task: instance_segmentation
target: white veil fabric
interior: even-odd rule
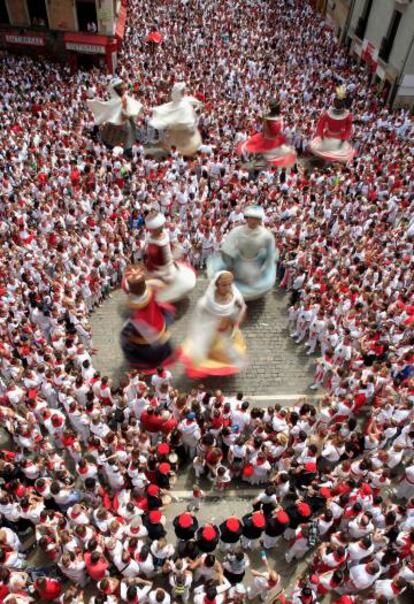
[[[119,96],[116,91],[113,83],[108,86],[108,91],[111,97],[107,102],[99,99],[94,99],[86,101],[89,108],[93,114],[95,119],[95,123],[99,126],[105,123],[111,123],[117,125],[123,125],[125,117],[130,118],[136,118],[141,112],[143,108],[142,104],[130,96],[126,96],[127,103],[125,109],[122,106],[122,97]]]
[[[245,307],[245,303],[241,294],[233,282],[231,288],[232,297],[231,301],[225,304],[216,302],[215,297],[216,285],[221,276],[227,274],[233,274],[228,271],[222,270],[217,273],[211,281],[204,295],[199,302],[204,304],[205,310],[220,318],[231,318],[235,320],[237,317]]]
[[[192,132],[196,129],[198,120],[195,109],[202,106],[202,102],[191,96],[184,96],[185,85],[182,81],[174,84],[171,93],[171,101],[161,105],[152,109],[152,116],[149,121],[149,125],[156,130],[174,129],[175,130],[185,130]]]
[[[190,326],[187,342],[188,343],[187,352],[193,363],[201,362],[207,358],[210,349],[216,336],[219,325],[223,318],[232,319],[236,324],[244,311],[245,305],[242,295],[233,283],[232,285],[232,298],[230,302],[223,304],[218,303],[215,299],[215,293],[217,280],[224,274],[228,274],[228,271],[220,271],[214,277],[210,283],[205,293],[198,301],[196,307]],[[221,333],[222,337],[229,340],[228,351],[231,355],[232,345],[230,334]]]

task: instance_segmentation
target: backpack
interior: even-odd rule
[[[307,540],[310,547],[314,547],[318,544],[320,540],[320,536],[318,526],[316,521],[312,521],[309,526],[308,529],[308,533]]]
[[[185,594],[186,588],[185,584],[181,582],[176,582],[174,589],[174,592],[175,596],[182,596]]]

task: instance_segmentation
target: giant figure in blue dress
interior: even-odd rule
[[[246,301],[257,299],[263,296],[274,287],[276,279],[276,251],[274,237],[271,231],[263,226],[265,215],[263,209],[258,206],[252,206],[243,211],[246,223],[231,230],[224,240],[219,253],[214,255],[209,259],[207,267],[208,275],[211,280],[218,271],[225,270],[231,271],[235,278],[235,285]]]

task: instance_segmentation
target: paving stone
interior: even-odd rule
[[[308,387],[312,380],[313,367],[314,361],[303,354],[303,348],[294,344],[288,334],[287,327],[287,316],[288,296],[276,290],[263,299],[249,303],[246,320],[242,328],[247,343],[249,358],[249,365],[240,375],[223,378],[210,378],[202,381],[210,389],[220,389],[227,393],[241,391],[248,395],[310,394]],[[125,294],[120,290],[114,292],[92,316],[93,345],[99,350],[94,362],[103,375],[108,375],[117,381],[126,369],[119,343],[119,333],[125,318]],[[206,289],[207,281],[202,278],[198,282],[189,300],[178,304],[176,321],[172,327],[173,342],[177,345],[184,339],[195,303]],[[194,387],[196,383],[185,375],[182,364],[178,364],[173,369],[176,386],[184,391]]]

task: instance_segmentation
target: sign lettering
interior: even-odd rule
[[[19,35],[15,34],[5,34],[5,38],[6,42],[14,44],[19,44],[37,46],[45,46],[45,40],[43,37]]]
[[[105,47],[103,46],[88,44],[66,42],[66,49],[76,51],[81,53],[100,54],[105,54]]]

